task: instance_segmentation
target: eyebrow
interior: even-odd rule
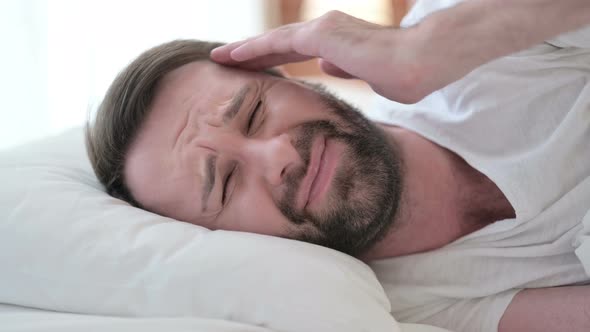
[[[203,187],[203,191],[204,195],[202,197],[202,212],[206,210],[206,205],[215,183],[215,172],[217,156],[210,155],[207,159],[206,164],[206,174],[205,181]]]
[[[203,184],[202,208],[202,212],[206,210],[208,201],[215,184],[215,173],[217,160],[217,156],[210,155],[207,159],[205,172],[206,170],[205,180]],[[246,96],[250,89],[250,86],[244,86],[235,94],[226,110],[223,114],[223,122],[225,126],[236,117],[243,104]]]
[[[237,114],[241,108],[246,96],[250,89],[250,86],[244,86],[238,91],[232,99],[227,109],[223,115],[223,122],[227,125]]]

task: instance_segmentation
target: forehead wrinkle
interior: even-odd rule
[[[189,110],[185,112],[184,116],[181,117],[182,120],[180,122],[179,128],[176,133],[173,145],[173,150],[177,146],[183,133],[184,133],[189,125],[191,112]]]

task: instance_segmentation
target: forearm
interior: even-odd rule
[[[590,331],[590,285],[588,286],[574,286],[550,288],[530,289],[524,290],[517,294],[506,310],[499,324],[498,332],[526,331],[530,332],[543,331],[556,331],[565,332]]]
[[[586,0],[478,0],[470,0],[446,11],[442,11],[425,20],[425,24],[431,24],[431,31],[432,37],[441,40],[459,41],[464,58],[472,55],[483,60],[489,60],[521,50],[565,32],[590,24],[590,1]]]
[[[401,29],[379,26],[339,12],[331,12],[311,21],[287,25],[250,39],[230,44],[213,51],[210,56],[216,62],[256,70],[318,57],[323,60],[322,68],[331,75],[349,78],[354,77],[365,81],[379,94],[393,100],[406,103],[414,103],[431,93],[459,79],[474,69],[496,58],[521,50],[566,31],[572,30],[590,23],[590,0],[469,0],[459,5],[428,16],[419,24],[411,28]]]
[[[423,64],[422,71],[416,74],[427,76],[432,73],[443,73],[445,80],[449,83],[462,77],[474,69],[492,60],[527,48],[558,35],[590,24],[590,0],[470,0],[449,9],[432,14],[415,27],[409,28],[411,38],[415,39],[419,50],[425,57],[417,62]]]

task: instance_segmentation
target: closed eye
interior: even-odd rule
[[[247,128],[247,133],[250,133],[251,128],[262,105],[262,101],[258,101],[258,102],[255,107],[253,112],[252,112],[248,121]]]
[[[233,175],[236,168],[235,165],[230,172],[228,174],[224,180],[222,196],[222,201],[221,199],[222,206],[224,206],[227,198],[228,192],[228,185]]]

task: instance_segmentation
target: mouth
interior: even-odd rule
[[[321,155],[317,172],[314,180],[312,184],[306,205],[306,207],[312,207],[325,199],[325,197],[329,189],[336,172],[339,161],[343,154],[345,147],[344,145],[340,144],[333,140],[324,140],[324,148]]]
[[[315,139],[312,144],[310,159],[309,165],[306,173],[302,181],[297,195],[296,206],[299,211],[302,211],[307,206],[313,186],[319,171],[322,158],[325,149],[325,145],[326,141],[325,137],[322,136]]]
[[[332,140],[328,140],[324,137],[320,137],[313,143],[309,166],[306,175],[301,184],[297,202],[297,206],[301,211],[308,208],[315,206],[324,199],[329,189],[337,167],[339,159],[342,154],[344,147]]]

